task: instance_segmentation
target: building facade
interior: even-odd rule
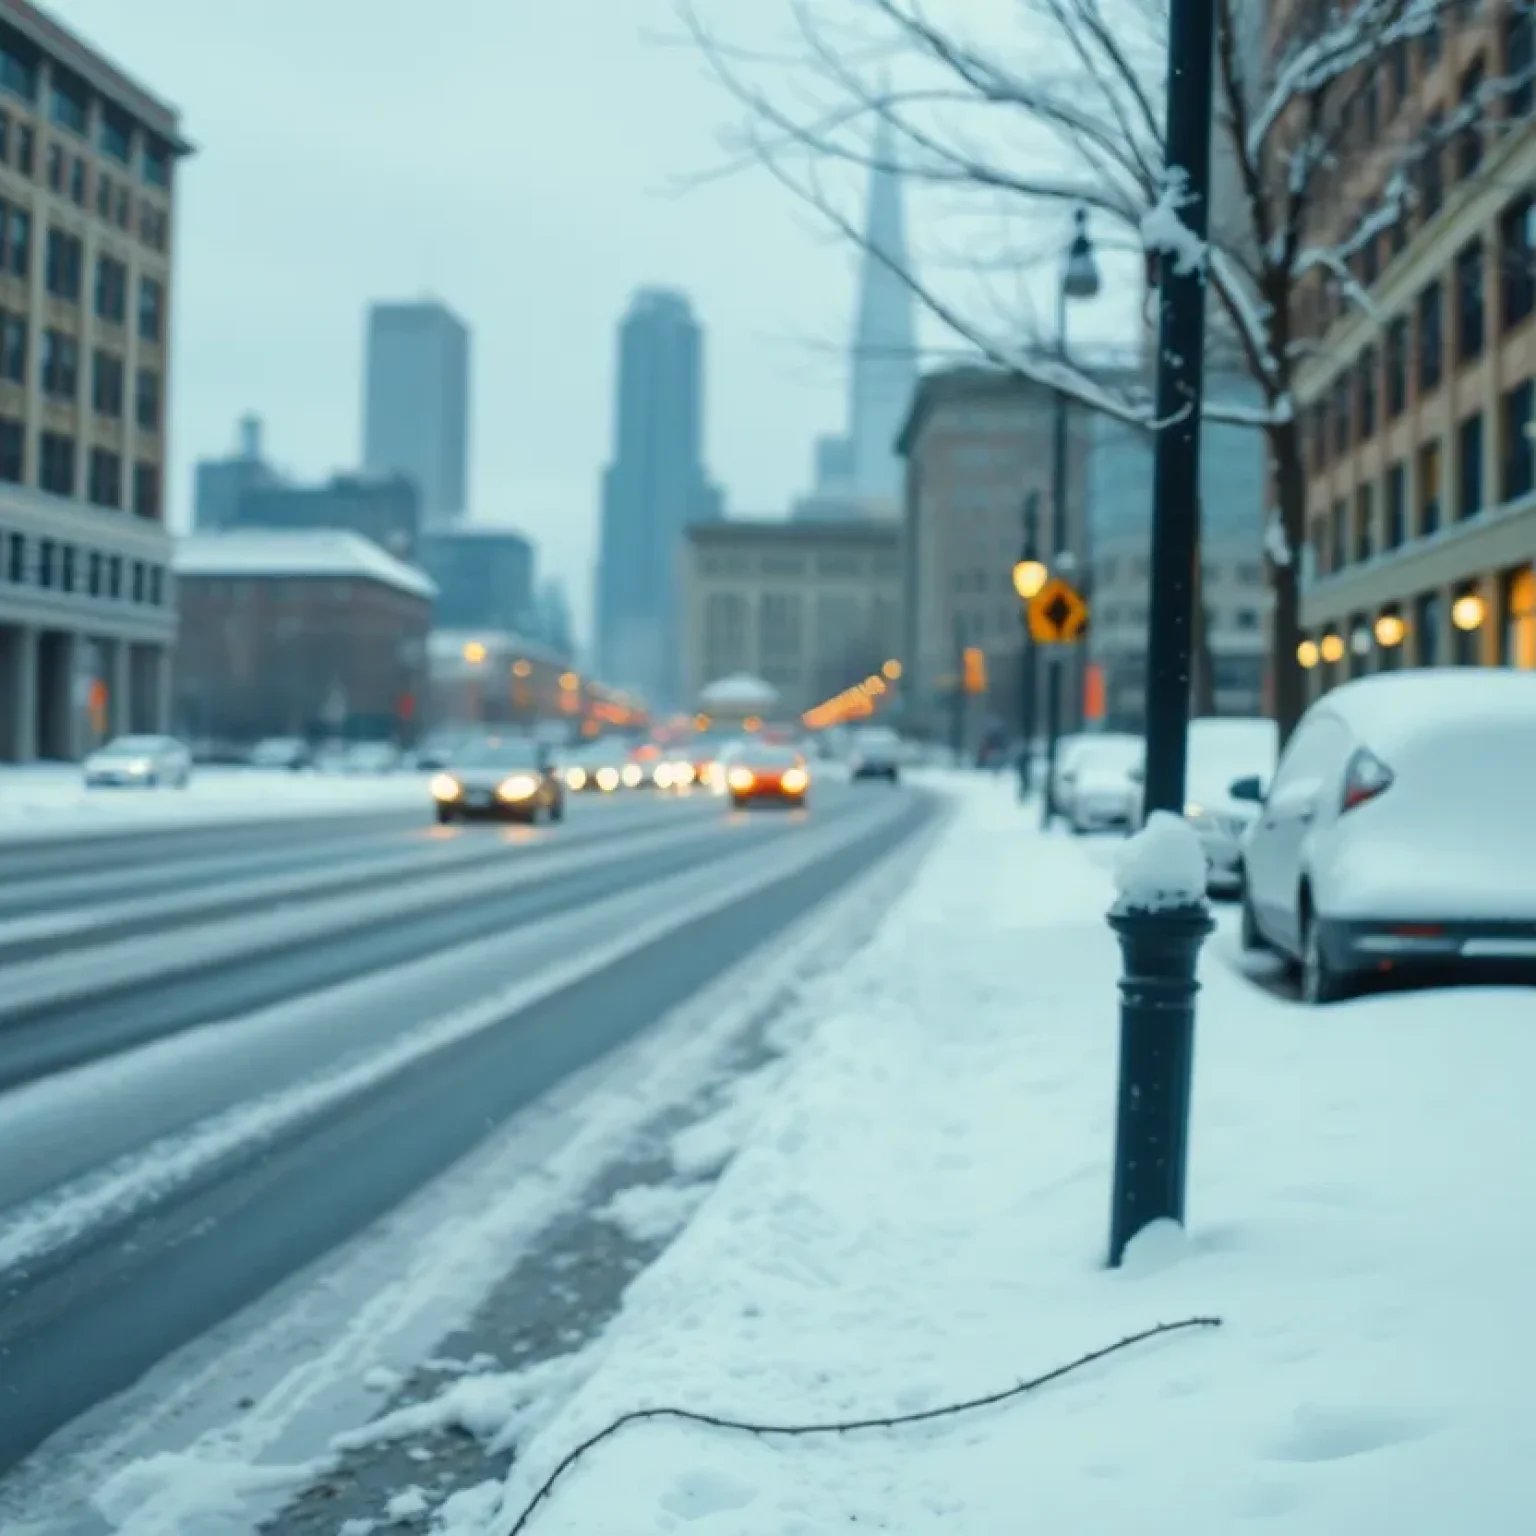
[[[1267,462],[1264,436],[1254,428],[1212,420],[1202,430],[1201,479],[1202,597],[1212,662],[1214,704],[1219,715],[1253,716],[1265,713],[1267,654],[1265,620],[1271,601],[1262,555],[1267,503]],[[1093,609],[1088,654],[1102,678],[1106,725],[1113,729],[1142,730],[1144,721],[1154,441],[1148,431],[1100,413],[1088,418],[1089,442],[1087,464]],[[1251,378],[1207,372],[1207,397],[1252,404],[1256,388]]]
[[[193,523],[197,531],[214,531],[234,525],[238,520],[240,498],[245,491],[280,485],[284,478],[263,460],[262,425],[259,417],[247,415],[239,421],[235,453],[221,459],[201,460],[195,465]]]
[[[189,152],[176,113],[30,3],[0,0],[0,761],[79,757],[101,733],[162,728],[169,715],[171,654],[176,634],[175,599],[164,513],[174,190],[177,162]]]
[[[656,707],[677,703],[682,685],[683,620],[679,576],[686,527],[720,518],[720,494],[708,479],[703,462],[703,337],[686,295],[668,290],[646,289],[637,294],[620,326],[613,457],[603,476],[596,604],[597,671],[610,683],[642,693]]]
[[[324,529],[349,530],[373,541],[397,559],[419,564],[422,557],[421,516],[417,486],[412,479],[399,474],[376,477],[340,474],[319,485],[307,486],[279,483],[246,486],[239,494],[232,528],[307,530]]]
[[[174,707],[178,727],[191,738],[224,746],[242,746],[272,735],[385,739],[410,736],[426,690],[428,640],[436,588],[422,572],[392,557],[367,538],[347,531],[250,529],[188,536],[175,551],[183,633]]]
[[[402,475],[416,483],[423,521],[428,526],[454,522],[465,515],[468,497],[470,386],[470,335],[467,327],[446,305],[433,301],[374,304],[368,312],[365,363],[363,466],[372,478]]]
[[[534,546],[526,537],[510,529],[462,525],[448,530],[429,531],[423,538],[423,565],[437,587],[436,623],[450,630],[527,631],[536,627]]]
[[[783,709],[797,715],[860,681],[900,653],[903,570],[899,525],[889,520],[794,522],[767,518],[723,521],[689,528],[683,567],[686,622],[686,692],[681,702],[691,707],[704,687],[719,679],[747,673],[777,690]]]
[[[1012,586],[1012,569],[1023,549],[1025,503],[1036,499],[1040,556],[1051,561],[1051,473],[1055,393],[1037,384],[990,368],[965,366],[927,374],[918,389],[899,441],[907,463],[903,528],[904,587],[903,702],[913,728],[936,733],[947,730],[965,648],[979,647],[988,659],[988,692],[983,712],[1012,729],[1019,723],[1023,632],[1021,606]],[[1088,414],[1068,402],[1067,547],[1079,583],[1087,561],[1086,519]],[[1085,661],[1082,644],[1032,651],[1040,675],[1037,697],[1044,700],[1044,667],[1059,664],[1066,669],[1064,728],[1075,729],[1081,718]],[[975,727],[983,723],[975,710],[969,712]]]
[[[1307,320],[1325,339],[1298,385],[1308,459],[1308,539],[1302,561],[1302,657],[1314,696],[1347,677],[1394,667],[1454,664],[1536,667],[1536,132],[1535,17],[1527,5],[1488,0],[1480,6],[1446,6],[1435,29],[1381,57],[1365,86],[1378,120],[1374,142],[1392,143],[1460,113],[1460,126],[1426,153],[1417,169],[1416,206],[1356,252],[1352,276],[1373,295],[1373,315],[1343,303],[1322,283],[1305,295]],[[1354,182],[1333,187],[1340,211],[1370,204],[1371,182],[1389,168],[1362,154]],[[1485,92],[1484,83],[1500,80],[1509,88]]]

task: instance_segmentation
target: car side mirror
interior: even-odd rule
[[[1251,775],[1234,780],[1229,784],[1228,793],[1233,800],[1262,805],[1264,798],[1263,784],[1259,776]]]

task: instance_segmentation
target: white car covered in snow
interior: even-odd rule
[[[1138,771],[1144,755],[1144,742],[1139,735],[1106,732],[1070,737],[1060,744],[1050,790],[1055,814],[1065,817],[1075,833],[1131,827],[1139,798]]]
[[[1288,743],[1267,792],[1257,776],[1229,785],[1231,795],[1262,807],[1244,842],[1243,944],[1271,948],[1301,965],[1303,997],[1319,1004],[1342,996],[1375,976],[1408,971],[1488,969],[1536,980],[1536,693],[1536,673],[1444,668],[1377,674],[1341,685],[1310,706]]]

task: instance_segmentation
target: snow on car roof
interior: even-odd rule
[[[1319,704],[1346,722],[1355,733],[1383,752],[1429,733],[1471,724],[1490,724],[1505,720],[1536,726],[1536,673],[1500,668],[1444,667],[1375,674],[1345,683],[1326,694]]]

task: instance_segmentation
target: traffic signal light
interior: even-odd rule
[[[969,647],[963,651],[963,686],[966,693],[975,695],[984,694],[987,690],[987,673],[985,656],[982,650],[976,647]]]

